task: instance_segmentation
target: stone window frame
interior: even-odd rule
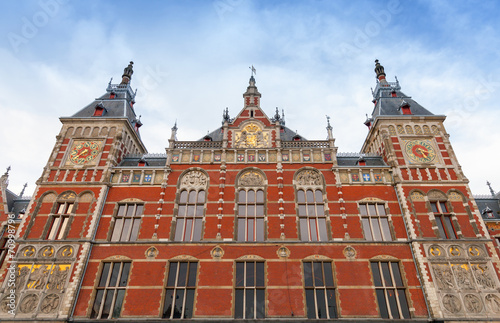
[[[463,237],[458,220],[455,213],[454,213],[452,204],[447,194],[441,191],[436,189],[431,189],[425,196],[426,206],[428,210],[429,219],[433,227],[432,227],[437,238],[444,240],[455,240],[460,239]],[[436,217],[436,214],[440,216],[446,216],[450,218],[450,222],[452,225],[456,238],[443,238],[440,233]],[[435,213],[433,210],[431,203],[445,203],[448,212],[444,213]]]
[[[139,237],[139,233],[142,225],[142,219],[144,216],[145,202],[141,200],[137,199],[132,200],[128,199],[116,203],[111,222],[107,240],[111,242],[117,242],[119,243],[133,241],[137,241]],[[113,240],[113,237],[117,228],[117,223],[119,219],[125,220],[129,218],[132,219],[128,235],[129,237],[125,240]],[[133,231],[136,221],[138,222],[137,229],[137,237],[133,240],[130,239],[132,236]],[[131,217],[126,216],[128,210],[130,206],[133,206],[135,211]],[[123,216],[119,216],[119,213],[122,206],[125,206],[125,212]],[[138,206],[142,206],[142,211],[139,215],[137,212]],[[120,237],[123,233],[123,223],[120,230],[121,232]]]
[[[382,200],[378,198],[365,198],[357,202],[358,215],[360,220],[361,228],[363,232],[364,239],[367,241],[380,241],[385,242],[392,241],[396,241],[396,235],[392,219],[392,215],[389,208],[388,201]],[[382,238],[382,240],[377,240],[373,238],[373,229],[371,221],[369,221],[370,231],[371,236],[372,234],[372,239],[367,239],[365,232],[363,221],[363,218],[367,218],[371,219],[374,218],[378,219],[380,232],[384,237],[384,233],[382,228],[381,217],[378,214],[377,206],[376,208],[377,216],[375,217],[370,216],[369,211],[368,205],[382,205],[385,212],[385,214],[382,218],[387,218],[387,223],[390,236],[390,240]],[[366,205],[367,207],[368,215],[362,215],[361,209],[361,205]]]
[[[326,241],[331,241],[332,237],[331,222],[329,212],[328,201],[326,191],[326,185],[324,177],[321,171],[313,167],[306,166],[299,169],[295,172],[293,179],[293,183],[295,195],[294,197],[295,201],[296,212],[297,234],[298,240],[305,242],[322,242],[321,240],[317,241],[308,240],[303,240],[301,236],[301,230],[300,221],[301,217],[299,213],[298,190],[304,190],[305,200],[304,204],[305,204],[307,208],[307,191],[310,190],[313,192],[313,196],[316,201],[315,194],[316,190],[320,190],[322,195],[323,207],[325,222],[325,226],[327,237]],[[297,177],[304,171],[316,172],[319,176],[320,184],[308,184],[300,183],[301,180]],[[318,216],[316,216],[316,226],[318,229]],[[317,203],[315,200],[314,204],[316,207]],[[310,223],[308,220],[308,229]],[[309,219],[308,215],[305,217]],[[319,234],[319,231],[316,232]]]
[[[42,236],[43,240],[57,241],[61,241],[66,239],[78,207],[78,202],[79,196],[73,191],[64,191],[63,193],[59,194],[54,202],[50,213],[49,214],[46,225],[43,231]],[[59,219],[55,233],[56,237],[50,238],[56,219]],[[59,212],[63,206],[62,214]],[[69,194],[69,197],[64,196]],[[86,192],[82,192],[83,195]],[[67,223],[64,223],[65,219]]]
[[[182,192],[186,190],[188,195],[188,200],[191,191],[196,191],[196,197],[198,197],[199,192],[203,190],[205,193],[205,200],[203,206],[203,211],[201,227],[201,235],[199,241],[203,241],[204,233],[205,229],[206,217],[208,198],[208,191],[210,184],[210,178],[208,174],[204,169],[197,167],[193,167],[185,170],[179,175],[177,186],[177,190],[174,207],[172,219],[172,223],[170,235],[170,241],[184,242],[199,242],[197,241],[179,241],[175,240],[178,221],[177,220],[179,213],[179,208],[180,200]],[[187,184],[183,183],[185,177],[190,175],[191,171],[192,173],[198,172],[205,176],[204,179],[205,183],[199,184]]]
[[[244,256],[235,260],[234,265],[234,275],[233,280],[234,284],[233,289],[234,293],[233,310],[233,317],[236,319],[253,319],[266,318],[267,310],[266,312],[267,270],[266,260],[258,256]],[[253,318],[246,318],[246,303],[247,291],[253,290]],[[247,266],[248,263],[253,263],[254,276],[253,279],[253,285],[247,285],[247,280],[248,278],[246,274]],[[257,308],[257,291],[261,291],[259,296],[262,297],[263,315],[262,317],[258,317]],[[262,269],[263,276],[262,279],[262,285],[257,285],[256,281],[257,269],[257,264],[263,264]],[[244,274],[242,286],[238,286],[238,266],[243,266]],[[242,296],[244,302],[238,302],[238,291],[243,291]],[[242,303],[241,313],[241,317],[237,317],[238,315],[236,306],[240,305]],[[242,264],[244,265],[237,265]]]
[[[268,202],[267,195],[267,191],[268,181],[266,176],[264,172],[258,168],[254,167],[250,167],[241,170],[236,177],[235,182],[235,205],[234,209],[235,215],[234,229],[233,236],[235,241],[242,242],[262,242],[267,241],[268,233],[268,225],[267,202]],[[263,191],[263,217],[263,241],[238,240],[238,233],[239,227],[238,223],[239,217],[239,197],[240,191],[245,191],[247,198],[249,190],[253,190],[255,193],[255,207],[257,204],[257,191]],[[254,185],[244,184],[240,182],[240,181],[245,174],[252,172],[252,171],[257,172],[262,178],[262,183]],[[254,221],[254,229],[256,229],[256,224]],[[245,205],[249,205],[246,202]],[[248,220],[248,217],[244,218]],[[258,219],[255,216],[254,219]]]
[[[313,259],[302,259],[301,264],[303,277],[304,301],[305,314],[308,319],[323,319],[323,318],[318,317],[317,313],[318,303],[318,290],[324,290],[324,302],[327,309],[327,316],[325,319],[337,319],[339,316],[339,308],[337,301],[339,298],[337,294],[338,291],[333,260],[325,257],[317,257]],[[306,286],[307,282],[305,266],[306,263],[311,264],[311,274],[314,275],[314,263],[320,263],[323,282],[323,286],[316,286],[313,276],[310,277],[313,281],[312,285]],[[314,317],[309,317],[309,310],[308,305],[307,290],[313,290],[313,296],[315,315]],[[325,264],[329,264],[332,276],[332,284],[328,287],[325,282],[326,278],[325,269]],[[328,297],[327,291],[333,289],[333,302],[334,316],[331,315],[327,299]]]
[[[188,319],[192,318],[195,311],[195,306],[196,294],[198,286],[198,281],[200,266],[199,260],[190,256],[184,256],[172,258],[168,261],[163,290],[162,305],[160,309],[161,310],[160,314],[163,319],[177,319],[174,317],[175,311],[173,307],[169,316],[167,317],[165,312],[169,309],[167,308],[168,294],[168,289],[172,290],[172,296],[177,294],[177,290],[184,290],[183,301],[183,305],[181,315],[178,319],[182,319],[186,318]],[[187,269],[185,278],[186,282],[183,286],[178,286],[178,282],[180,269],[179,263],[187,263],[188,269]],[[192,290],[191,316],[187,317],[183,317],[185,309],[187,295],[186,291]],[[191,280],[189,271],[192,264],[196,264],[196,268],[194,281],[194,285],[188,286]],[[174,286],[169,286],[170,277],[172,266],[176,262],[176,275],[174,278]]]

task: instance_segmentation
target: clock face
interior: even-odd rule
[[[95,141],[80,141],[74,143],[73,147],[70,152],[69,159],[71,162],[77,165],[82,165],[88,163],[92,161],[96,158],[100,151],[100,143]]]
[[[414,163],[430,163],[434,161],[436,157],[436,153],[429,141],[425,140],[411,140],[406,143],[405,151],[410,161]]]

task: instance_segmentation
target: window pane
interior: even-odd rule
[[[444,222],[445,222],[446,230],[448,234],[448,238],[451,239],[456,239],[456,237],[453,225],[452,224],[451,218],[448,216],[443,216]]]
[[[69,217],[66,217],[62,218],[62,224],[59,230],[59,234],[58,234],[56,239],[59,240],[61,240],[64,236],[66,229],[67,226],[69,221]]]
[[[325,290],[323,289],[316,289],[317,310],[317,317],[320,318],[327,318],[327,313],[325,299]]]
[[[181,192],[179,200],[179,203],[187,203],[187,190],[186,192],[185,190]]]
[[[447,202],[440,202],[439,205],[440,203],[441,212],[444,213],[448,213],[448,209],[446,203]]]
[[[373,232],[373,236],[375,241],[381,241],[382,239],[382,237],[380,229],[379,222],[377,217],[370,218],[371,220],[371,221]]]
[[[391,241],[392,239],[390,230],[389,225],[388,219],[386,218],[380,218],[382,229],[385,241]]]
[[[310,203],[314,203],[314,198],[313,191],[311,190],[307,190],[306,194],[307,198],[307,202]]]
[[[126,217],[132,217],[134,214],[134,205],[127,205]]]
[[[327,227],[326,220],[323,218],[319,218],[318,220],[318,224],[320,237],[320,241],[327,241],[328,239],[326,225]]]
[[[299,209],[298,207],[299,212],[299,216],[305,216],[307,215],[306,210],[306,205],[299,205]]]
[[[328,289],[326,290],[327,294],[327,303],[329,314],[329,318],[337,318],[336,309],[335,290],[333,289]]]
[[[323,216],[325,215],[324,210],[324,206],[323,204],[319,204],[317,205],[316,206],[316,215],[319,216]]]
[[[245,235],[246,233],[246,220],[244,219],[238,219],[238,229],[237,240],[240,241],[245,241],[246,239]]]
[[[402,280],[400,273],[399,267],[398,263],[394,262],[390,262],[393,275],[395,282],[395,286],[404,286]]]
[[[239,263],[236,263],[236,286],[239,287],[243,287],[244,285],[244,267],[245,263],[241,262],[237,262]]]
[[[195,205],[188,205],[187,208],[186,216],[188,217],[192,217],[196,214],[194,213],[195,211]]]
[[[143,213],[143,207],[145,206],[141,205],[137,205],[136,207],[136,211],[135,215],[138,216],[142,215]]]
[[[362,218],[362,223],[363,229],[365,236],[366,240],[373,240],[369,223],[369,218]]]
[[[300,203],[304,203],[305,201],[305,194],[303,190],[298,190],[297,193],[297,202]]]
[[[316,317],[316,313],[314,297],[314,289],[306,289],[305,293],[306,295],[307,316],[308,318],[315,319]]]
[[[316,224],[316,220],[314,219],[309,219],[310,231],[311,237],[311,241],[318,241],[317,232]]]
[[[323,203],[323,199],[322,192],[321,190],[316,190],[315,193],[315,199],[316,203]]]
[[[254,317],[254,290],[252,289],[246,289],[245,292],[245,318],[249,319],[247,318],[253,319]]]
[[[247,236],[247,241],[254,241],[254,219],[249,219],[251,218],[247,219],[247,231],[248,229]]]
[[[315,205],[313,204],[311,205],[307,205],[307,213],[308,211],[307,215],[310,217],[312,217],[316,216],[315,209]]]
[[[184,297],[184,289],[177,289],[176,292],[174,301],[173,318],[180,318],[182,317],[182,313]]]
[[[324,261],[323,266],[325,281],[325,286],[334,286],[333,279],[332,266],[330,262],[325,262]]]
[[[123,287],[127,285],[128,278],[129,274],[130,266],[132,264],[128,263],[123,263],[123,267],[121,275],[119,282],[119,287]]]
[[[177,267],[178,263],[176,262],[171,262],[170,265],[169,270],[169,274],[167,282],[167,286],[175,286],[176,277],[177,271]]]
[[[68,203],[67,206],[66,214],[71,214],[73,210],[74,204],[72,203]]]
[[[265,286],[264,277],[264,263],[262,262],[257,262],[256,265],[256,282],[255,286],[263,287]]]
[[[202,219],[200,218],[198,218],[194,220],[195,225],[194,230],[193,237],[192,241],[199,241],[201,240],[202,226]]]
[[[395,319],[399,319],[400,317],[396,299],[395,290],[391,289],[386,289],[391,312],[393,318]]]
[[[60,220],[60,216],[53,218],[49,233],[47,237],[49,239],[54,239],[57,231],[57,229],[59,225]]]
[[[140,224],[141,219],[139,218],[135,218],[133,222],[132,233],[131,231],[130,241],[136,241],[138,237],[138,235]]]
[[[384,286],[388,287],[393,286],[393,284],[389,269],[389,263],[385,262],[382,262],[381,265],[382,275],[384,283]]]
[[[189,264],[189,275],[188,282],[187,286],[193,287],[191,286],[196,286],[196,280],[197,268],[197,264],[196,262],[192,262],[190,263]]]
[[[124,216],[126,208],[126,205],[120,205],[118,211],[117,216]]]
[[[250,189],[247,193],[247,203],[254,203],[255,201],[255,191],[251,190]]]
[[[174,290],[172,289],[167,289],[165,295],[165,299],[163,313],[163,318],[170,318],[172,313],[173,295]]]
[[[97,291],[96,296],[92,309],[91,314],[91,318],[96,318],[99,314],[100,309],[102,302],[104,291],[103,289]]]
[[[246,204],[242,204],[244,205],[239,205],[238,208],[238,215],[241,216],[246,216]]]
[[[435,213],[439,213],[437,206],[437,202],[432,202],[430,203],[432,211]]]
[[[309,233],[308,226],[307,222],[308,222],[307,218],[301,218],[300,221],[300,226],[301,240],[304,241],[309,241]]]
[[[319,287],[320,287],[324,286],[323,277],[322,267],[322,263],[320,262],[313,262],[313,268],[314,282],[314,286]]]
[[[186,282],[188,262],[181,262],[179,265],[179,272],[177,282],[177,286],[183,287],[186,286]]]
[[[369,204],[368,207],[368,212],[370,216],[376,216],[376,208],[375,204]]]
[[[183,236],[184,237],[180,240],[183,241],[191,241],[191,236],[192,224],[193,220],[191,219],[186,219],[185,222],[186,222],[185,229]]]
[[[388,314],[387,306],[383,289],[377,289],[376,292],[377,299],[379,306],[380,314],[382,318],[389,318],[389,312]]]
[[[360,213],[362,216],[367,215],[367,209],[365,204],[361,204],[359,205]]]
[[[114,306],[112,314],[112,318],[117,318],[120,316],[123,300],[125,293],[125,289],[119,289],[121,290],[117,290],[117,295]]]
[[[263,289],[257,289],[256,292],[256,318],[264,318],[265,316],[265,290]]]
[[[246,192],[244,190],[240,190],[239,193],[238,202],[241,203],[245,203],[246,201]]]
[[[187,208],[186,205],[179,205],[179,207],[178,216],[183,217],[187,216],[186,215]]]
[[[249,216],[254,217],[255,215],[255,206],[253,205],[248,205],[247,208],[247,216]]]
[[[377,206],[378,214],[382,216],[386,215],[385,208],[383,204],[377,204]]]
[[[196,211],[195,216],[200,217],[202,217],[203,216],[204,206],[202,203],[201,205],[197,205],[196,207]]]
[[[304,279],[305,287],[310,287],[315,285],[313,285],[312,268],[312,263],[310,262],[305,262],[303,263],[304,269]]]
[[[113,267],[111,275],[111,277],[107,286],[112,287],[116,286],[121,265],[121,263],[113,263]]]
[[[255,286],[254,275],[255,262],[246,262],[246,282],[245,286],[247,287],[251,287]]]
[[[409,309],[408,306],[404,289],[398,289],[398,296],[399,302],[401,309],[403,317],[404,318],[409,319],[410,317]]]
[[[129,232],[131,225],[131,218],[125,218],[124,221],[122,232],[120,239],[120,241],[128,241],[130,232]]]
[[[235,318],[243,318],[243,313],[244,299],[243,294],[244,296],[244,289],[237,289],[235,292]]]
[[[107,290],[106,292],[106,296],[102,312],[101,317],[102,318],[109,318],[109,316],[111,309],[111,305],[113,300],[114,290]]]
[[[196,195],[197,195],[196,191],[193,190],[189,192],[189,196],[188,203],[196,203]]]
[[[205,190],[204,192],[203,190],[198,192],[198,197],[197,202],[198,204],[202,204],[205,203]]]
[[[176,224],[175,241],[183,241],[184,223],[184,219],[177,219]]]
[[[98,287],[104,287],[106,286],[106,282],[108,278],[110,266],[111,266],[111,263],[104,263],[103,269],[101,275],[100,281],[99,282]]]
[[[257,193],[256,199],[257,203],[263,203],[264,201],[264,194],[263,190],[258,190]]]
[[[256,241],[264,241],[264,220],[263,218],[260,218],[256,219]]]
[[[444,229],[442,222],[442,217],[440,216],[436,216],[436,222],[440,236],[440,238],[446,239],[447,237],[447,236]]]
[[[192,316],[193,311],[194,299],[195,290],[193,289],[190,289],[186,290],[186,299],[184,309],[184,317],[182,318],[191,318]]]
[[[262,205],[257,205],[256,208],[256,216],[263,216],[264,214],[264,206]]]
[[[382,282],[380,273],[379,268],[379,263],[373,262],[372,261],[371,266],[372,272],[375,286],[378,287],[382,286]]]

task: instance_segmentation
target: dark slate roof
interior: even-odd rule
[[[499,220],[500,218],[500,199],[492,196],[491,198],[481,197],[476,197],[475,200],[477,204],[479,210],[484,220]],[[487,209],[491,210],[493,215],[493,218],[489,217],[486,211]]]
[[[380,95],[374,108],[372,115],[373,117],[382,116],[403,116],[401,117],[410,116],[429,116],[434,115],[410,97],[405,95],[402,91],[396,91],[396,97],[392,97],[391,92],[385,91],[381,91]],[[410,106],[411,111],[412,115],[403,115],[399,108],[402,105],[403,101],[407,102]]]
[[[146,162],[146,165],[140,167],[162,167],[166,165],[166,161],[167,159],[166,154],[152,154],[148,155],[131,155],[125,156],[119,166],[126,167],[138,167],[139,162],[142,160]]]
[[[308,140],[306,139],[289,128],[285,126],[283,126],[283,132],[281,132],[280,136],[282,141],[293,141],[293,139],[297,134],[301,139],[302,140]],[[204,141],[207,136],[211,138],[213,142],[214,141],[221,141],[223,140],[223,136],[222,127],[220,127],[214,131],[211,132],[205,136],[199,139],[198,141]]]
[[[31,199],[31,197],[20,197],[8,189],[7,188],[6,192],[8,211],[9,213],[13,213],[18,217],[20,212],[21,213],[25,213],[27,207]]]
[[[348,167],[355,167],[359,166],[358,164],[358,162],[360,158],[359,156],[349,157],[341,156],[337,156],[337,161],[339,166]],[[362,157],[365,161],[366,165],[364,166],[360,166],[361,167],[385,167],[387,166],[382,157],[380,156],[374,156],[372,157]]]

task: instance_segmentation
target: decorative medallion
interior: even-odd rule
[[[406,154],[408,158],[411,163],[430,163],[434,161],[436,157],[436,153],[434,149],[429,140],[413,140],[406,142],[405,149]]]
[[[51,246],[45,246],[39,251],[38,256],[41,257],[52,257],[54,254],[54,248]]]
[[[239,181],[239,185],[242,186],[263,186],[264,184],[264,179],[260,173],[256,171],[247,171],[242,175],[240,176]]]
[[[366,173],[365,173],[361,176],[363,177],[363,181],[365,182],[369,182],[371,179],[370,174]]]
[[[60,301],[60,296],[56,294],[49,294],[43,299],[40,306],[40,309],[43,313],[47,314],[55,312],[59,305]]]
[[[219,162],[221,161],[221,154],[215,154],[214,157],[214,161]]]
[[[281,246],[277,251],[277,253],[278,257],[282,258],[286,258],[290,256],[290,250],[285,246]]]
[[[266,155],[264,154],[259,154],[258,157],[259,162],[265,162],[266,160]]]
[[[251,162],[255,162],[255,155],[253,154],[249,154],[248,157],[248,161]]]
[[[132,182],[138,183],[139,181],[140,183],[141,175],[142,174],[134,174],[132,178]]]
[[[457,313],[461,311],[462,309],[461,303],[459,298],[455,296],[450,294],[446,294],[443,298],[442,300],[444,308],[448,311],[452,313]]]
[[[173,154],[172,157],[172,162],[179,162],[179,154]]]
[[[289,154],[282,154],[282,161],[289,161]]]
[[[330,153],[325,153],[324,156],[325,161],[330,161],[332,160],[331,155]]]
[[[374,173],[373,176],[373,177],[376,183],[377,182],[381,182],[383,181],[382,174],[378,173]]]
[[[59,196],[59,200],[71,200],[76,198],[76,194],[75,193],[71,191],[68,191],[63,193]]]
[[[130,178],[130,175],[128,174],[122,174],[121,181],[123,183],[128,183]]]
[[[192,170],[188,172],[182,177],[181,184],[181,186],[186,187],[201,188],[205,188],[208,182],[208,179],[206,175],[202,172],[198,170]]]
[[[444,256],[444,250],[440,246],[434,245],[430,247],[429,248],[429,255],[434,256],[432,257],[437,257]]]
[[[304,162],[308,162],[311,161],[310,154],[303,154],[303,160]]]
[[[346,246],[343,251],[344,256],[348,259],[355,259],[357,254],[356,250],[351,246]]]
[[[485,301],[488,306],[492,312],[499,313],[500,313],[500,297],[494,294],[489,294],[485,297]]]
[[[314,170],[306,169],[299,172],[296,177],[296,181],[297,185],[306,186],[319,186],[323,185],[323,182],[321,174]]]
[[[200,162],[200,154],[193,154],[193,158],[192,161],[195,162]]]
[[[101,149],[101,143],[97,141],[75,141],[70,151],[69,159],[72,163],[77,165],[81,165],[92,162],[98,155]]]
[[[22,249],[20,255],[21,253],[22,257],[33,257],[35,254],[35,248],[32,246],[28,246]]]
[[[151,182],[152,178],[152,175],[150,174],[146,174],[144,177],[144,182],[149,182],[147,183]]]
[[[64,246],[60,248],[57,253],[57,256],[63,258],[68,258],[72,256],[73,256],[73,247],[71,246]]]
[[[152,247],[148,248],[145,253],[146,258],[151,259],[155,259],[157,256],[159,252],[153,245]]]
[[[483,308],[483,305],[479,297],[475,295],[471,294],[467,294],[464,298],[464,304],[467,311],[471,313],[478,313],[482,312]]]
[[[450,256],[457,257],[461,255],[462,254],[461,249],[461,248],[455,245],[451,245],[453,246],[450,246],[448,251]]]
[[[483,252],[481,248],[475,245],[470,245],[468,249],[468,254],[472,257],[479,257],[483,255]]]
[[[357,174],[351,174],[351,178],[353,182],[359,182],[360,180],[359,175]]]
[[[245,160],[244,155],[245,154],[237,154],[237,161],[239,162],[243,162]]]
[[[218,260],[222,258],[224,254],[224,250],[219,246],[215,246],[211,251],[210,253],[213,259],[217,259]]]
[[[250,123],[245,126],[242,130],[235,133],[235,140],[234,147],[239,148],[261,148],[270,147],[269,132],[262,130],[260,126],[254,123]]]
[[[35,294],[27,294],[22,300],[19,305],[19,311],[23,313],[30,313],[34,311],[35,310],[38,303],[39,297]]]

